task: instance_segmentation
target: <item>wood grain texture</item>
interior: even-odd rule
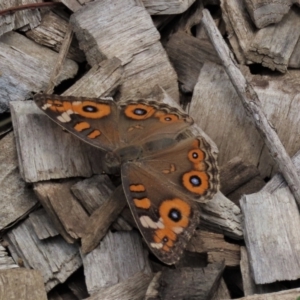
[[[209,37],[217,52],[228,75],[238,94],[246,113],[251,119],[263,140],[271,156],[278,165],[281,172],[288,184],[299,206],[300,206],[300,179],[297,174],[296,170],[285,148],[273,127],[270,123],[264,111],[261,100],[251,84],[244,76],[236,64],[233,54],[228,47],[217,28],[208,10],[203,10],[203,15],[202,22]]]
[[[81,240],[82,248],[82,253],[85,254],[91,251],[98,245],[100,241],[105,235],[109,227],[117,218],[127,203],[126,198],[124,194],[122,184],[112,193],[110,197],[105,200],[91,215],[89,219],[87,220],[85,228],[84,233]]]
[[[0,205],[0,231],[28,214],[38,204],[38,200],[31,189],[26,186],[25,182],[21,179],[18,168],[18,162],[14,133],[10,133],[0,140],[0,166],[1,164],[0,173],[1,198]]]
[[[2,58],[0,64],[2,75],[0,78],[0,113],[9,110],[9,102],[17,100],[22,100],[27,99],[32,96],[32,92],[39,92],[47,87],[47,85],[50,78],[51,71],[58,54],[47,48],[39,45],[22,35],[15,32],[11,32],[4,35],[0,38],[0,55]],[[77,72],[78,68],[77,64],[74,61],[67,59],[63,65],[63,69],[58,79],[58,83],[69,78],[74,77]]]
[[[116,3],[107,0],[103,0],[86,4],[84,8],[72,15],[71,20],[81,48],[85,53],[89,64],[93,66],[106,58],[118,57],[124,66],[124,82],[121,87],[122,100],[141,94],[149,94],[156,84],[160,84],[174,99],[178,101],[178,96],[177,76],[168,59],[165,51],[159,42],[160,37],[149,15],[143,6],[142,2],[135,0],[128,0]],[[135,18],[131,18],[134,14]]]
[[[11,256],[9,256],[6,250],[3,246],[0,245],[0,270],[6,270],[16,268],[18,268],[18,265],[16,264]]]
[[[223,165],[236,156],[239,156],[246,164],[258,165],[262,177],[271,177],[276,171],[276,166],[258,133],[247,116],[237,94],[224,70],[220,66],[210,63],[206,63],[201,70],[194,93],[190,109],[189,110],[190,114],[195,120],[215,142],[219,149],[219,165]],[[288,74],[280,75],[263,76],[246,74],[247,78],[253,86],[259,97],[261,99],[262,107],[268,118],[275,128],[283,144],[287,150],[289,155],[294,155],[300,147],[300,141],[298,133],[300,129],[299,115],[296,113],[300,108],[300,103],[298,100],[298,87],[300,75],[299,70],[291,70]]]
[[[97,299],[106,300],[139,300],[144,299],[145,294],[148,286],[152,278],[151,274],[146,274],[142,272],[139,272],[134,275],[123,281],[112,286],[106,288],[102,288],[97,292],[90,297],[86,298],[86,300],[99,300]]]
[[[66,96],[71,96],[94,97],[98,98],[104,96],[108,96],[122,83],[122,79],[123,71],[122,62],[118,58],[114,57],[113,58],[105,60],[98,64],[94,66],[82,77],[74,84],[61,95]]]
[[[181,90],[185,92],[192,92],[197,81],[199,74],[204,62],[208,60],[217,63],[220,61],[214,49],[211,44],[208,40],[201,40],[187,34],[183,32],[179,31],[171,36],[171,37],[166,45],[166,50],[169,57],[177,73],[180,84]]]
[[[276,193],[270,194],[266,192],[244,196],[241,200],[241,206],[244,216],[244,234],[254,279],[257,284],[262,284],[284,280],[294,280],[300,277],[299,253],[300,247],[300,234],[298,229],[300,225],[300,218],[295,201],[291,193],[288,192],[286,188],[276,190]]]
[[[211,299],[213,300],[217,300],[232,299],[230,295],[230,293],[225,282],[223,278],[222,278],[220,282],[220,284],[218,288],[215,292],[212,298]]]
[[[282,1],[274,0],[269,1],[259,0],[245,0],[247,7],[249,13],[253,21],[258,28],[263,28],[271,24],[280,22],[284,16],[287,14],[291,7],[294,3],[300,5],[300,0],[280,0]]]
[[[41,240],[56,236],[59,234],[49,216],[46,212],[45,209],[38,209],[29,215],[29,218],[37,236]]]
[[[11,300],[17,299],[28,300],[47,300],[47,296],[43,282],[43,279],[39,271],[33,270],[29,270],[22,268],[7,270],[0,270],[0,299]]]
[[[275,293],[264,294],[260,295],[253,295],[241,298],[235,298],[238,300],[293,300],[298,298],[300,293],[300,288],[295,288],[297,289],[292,289]]]
[[[205,229],[212,230],[216,232],[221,233],[232,238],[237,239],[242,239],[243,237],[242,227],[241,220],[242,215],[241,214],[240,208],[227,198],[219,191],[208,203],[200,205],[201,208],[200,213],[200,228]]]
[[[34,190],[40,201],[45,209],[52,218],[54,220],[54,224],[60,223],[61,224],[57,229],[65,238],[65,231],[69,237],[65,240],[70,241],[70,239],[76,240],[80,238],[84,235],[88,219],[88,215],[77,199],[75,198],[70,189],[72,185],[73,185],[77,182],[73,180],[69,180],[61,183],[55,182],[43,182],[35,184]],[[61,226],[64,228],[64,232],[60,230]]]
[[[208,257],[208,262],[212,263],[225,261],[225,266],[239,266],[240,260],[240,246],[226,242],[223,235],[210,232],[206,231],[197,230],[189,242],[186,250],[193,252],[202,253],[207,253]]]
[[[99,150],[79,140],[79,139],[64,131],[44,114],[38,108],[32,101],[21,102],[21,101],[11,103],[12,118],[15,131],[18,153],[20,172],[23,179],[28,182],[35,182],[43,180],[80,176],[85,177],[89,177],[94,173],[102,173],[102,152]]]
[[[249,165],[243,162],[240,157],[235,157],[229,161],[220,168],[220,174],[221,192],[226,195],[232,192],[241,186],[255,177],[259,175],[258,169],[253,165]]]
[[[34,41],[39,44],[50,48],[57,52],[59,52],[62,42],[67,31],[68,26],[68,22],[64,19],[58,15],[51,11],[42,14],[41,22],[38,26],[31,30],[26,31],[26,36]],[[83,62],[85,59],[84,53],[79,49],[79,45],[74,37],[67,55],[67,58],[71,59],[77,62]]]
[[[36,27],[40,23],[41,17],[39,9],[23,10],[17,11],[13,13],[0,16],[0,36],[7,32],[9,32],[15,29],[29,25],[30,29]],[[1,1],[0,6],[0,10],[2,10],[26,4],[40,2],[37,0],[4,0],[6,1]]]
[[[193,268],[167,269],[163,270],[157,284],[156,283],[158,294],[155,299],[162,299],[166,300],[177,299],[197,299],[201,300],[210,299],[219,285],[222,274],[225,266],[221,263],[216,264],[210,264],[205,268]]]
[[[109,232],[101,242],[99,246],[87,255],[83,255],[84,272],[86,280],[86,283],[90,296],[97,292],[102,288],[106,288],[124,281],[142,271],[146,276],[151,274],[148,258],[146,256],[146,251],[142,246],[142,241],[140,235],[136,232],[117,232],[113,233]]]
[[[15,261],[21,260],[22,264],[27,268],[32,268],[38,270],[42,274],[46,290],[48,291],[58,284],[63,282],[83,264],[79,254],[79,249],[77,245],[70,245],[65,242],[62,237],[58,236],[42,241],[37,236],[32,226],[31,221],[27,219],[12,230],[8,232],[4,239],[7,241],[9,250]]]
[[[159,0],[142,0],[145,6],[145,7],[150,15],[161,15],[159,14],[165,15],[178,14],[182,13],[188,9],[195,1],[196,0],[173,0],[169,1]]]

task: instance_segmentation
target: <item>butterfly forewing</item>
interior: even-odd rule
[[[125,103],[120,103],[119,129],[122,141],[126,144],[137,144],[141,145],[154,140],[165,138],[176,138],[177,135],[193,123],[192,118],[177,109],[156,101],[151,101],[140,100],[136,101],[129,101]]]
[[[173,189],[161,178],[139,166],[139,163],[133,162],[124,164],[121,168],[123,188],[133,215],[140,230],[151,250],[160,260],[167,264],[173,264],[179,259],[182,252],[193,233],[199,221],[199,212],[195,203],[191,202],[187,196]]]
[[[54,121],[70,132],[89,144],[104,150],[111,151],[119,147],[120,141],[118,127],[118,109],[115,103],[111,100],[98,99],[94,98],[74,97],[68,96],[66,97],[54,95],[48,95],[38,94],[33,98],[38,106],[43,111]]]

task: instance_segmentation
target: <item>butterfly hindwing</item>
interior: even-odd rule
[[[138,226],[151,251],[161,260],[167,264],[173,264],[179,259],[182,252],[194,231],[199,221],[199,212],[196,204],[189,200],[187,196],[172,189],[170,185],[166,184],[161,177],[157,177],[141,167],[138,162],[130,162],[122,165],[121,171],[123,188],[131,210]]]
[[[219,180],[217,162],[216,158],[212,151],[210,146],[206,140],[202,137],[198,137],[196,138],[189,138],[169,147],[144,156],[139,160],[144,169],[151,169],[156,176],[162,178],[162,180],[170,182],[172,189],[176,189],[188,195],[195,201],[202,202],[206,202],[214,196],[218,190],[219,186]]]
[[[76,97],[38,94],[33,97],[36,103],[51,119],[70,132],[84,141],[94,146],[104,150],[111,151],[119,147],[120,141],[118,127],[118,109],[115,103],[111,100],[92,98]]]

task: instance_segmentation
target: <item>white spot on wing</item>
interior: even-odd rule
[[[62,113],[61,117],[64,118],[65,122],[70,122],[71,120],[71,119],[68,113],[64,112],[65,113]]]
[[[74,114],[74,111],[70,109],[65,112],[69,115]]]
[[[52,104],[47,103],[43,105],[42,108],[44,110],[45,110],[53,105],[50,105]]]
[[[152,248],[161,249],[163,246],[163,244],[161,243],[150,243],[150,245]]]
[[[76,101],[72,102],[72,105],[81,105],[83,103],[80,101]]]
[[[173,227],[172,230],[177,234],[179,234],[183,232],[183,227]]]
[[[145,216],[145,215],[140,217],[140,221],[143,227],[148,228],[156,229],[161,228],[159,229],[164,228],[164,224],[163,224],[162,220],[157,221],[159,222],[154,222],[149,216]]]
[[[66,123],[67,122],[61,115],[57,117],[58,120],[63,123]]]

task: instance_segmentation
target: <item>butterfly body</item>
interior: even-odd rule
[[[199,221],[199,214],[196,202],[205,202],[212,198],[218,189],[218,171],[215,157],[208,142],[203,137],[191,138],[178,141],[177,136],[194,122],[189,116],[170,106],[154,101],[139,100],[116,104],[113,100],[75,97],[64,97],[53,95],[35,95],[35,102],[51,119],[87,143],[106,151],[105,160],[108,170],[115,172],[120,169],[124,191],[130,208],[141,232],[153,253],[165,263],[171,264],[177,261]]]

